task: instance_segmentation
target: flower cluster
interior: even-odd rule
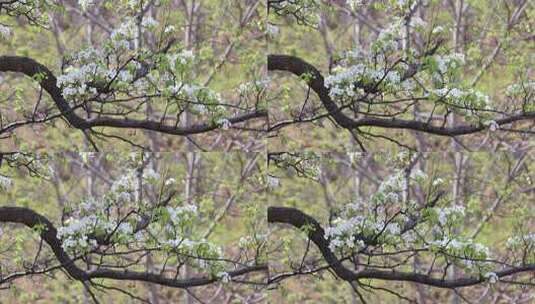
[[[18,0],[16,1],[1,1],[0,6],[3,11],[2,15],[18,16],[26,18],[29,23],[34,25],[37,24],[43,25],[47,23],[48,19],[47,11],[55,7],[58,7],[58,0]]]
[[[176,254],[178,258],[190,261],[190,264],[194,265],[204,270],[209,270],[214,273],[222,269],[224,265],[221,261],[222,251],[221,247],[208,241],[203,238],[195,238],[195,235],[191,233],[198,217],[198,210],[195,205],[187,204],[174,207],[170,206],[155,210],[158,220],[151,223],[147,229],[149,235],[155,237],[154,241],[162,247],[166,252]]]
[[[264,90],[268,86],[271,81],[270,77],[266,76],[264,78],[240,84],[240,85],[237,90],[240,95],[244,96],[250,93],[257,93]]]
[[[208,271],[212,274],[222,271],[224,264],[221,260],[222,254],[221,247],[195,235],[194,229],[199,217],[199,212],[195,204],[168,202],[164,206],[147,202],[139,202],[138,198],[140,178],[143,185],[158,183],[161,175],[148,167],[143,170],[129,169],[111,184],[109,193],[100,198],[92,197],[86,198],[80,203],[66,209],[68,218],[58,230],[57,236],[62,242],[62,246],[68,254],[88,254],[103,244],[101,241],[118,246],[122,245],[142,249],[152,245],[168,255],[175,255],[177,259],[204,270]],[[175,180],[169,177],[162,186],[174,186]],[[221,280],[229,279],[223,276]]]
[[[92,215],[92,216],[83,217],[78,219],[71,218],[67,221],[65,226],[58,228],[57,237],[62,240],[62,246],[65,251],[69,253],[73,253],[86,252],[97,245],[96,240],[93,239],[89,240],[89,235],[94,233],[98,229],[109,233],[109,232],[113,231],[113,226],[99,220],[96,216]]]
[[[232,125],[232,124],[228,119],[222,118],[217,121],[217,124],[224,130],[229,130]]]
[[[12,33],[10,28],[4,25],[0,24],[0,38],[6,39],[6,40],[10,38],[12,34]]]
[[[400,50],[401,46],[400,31],[401,33],[401,24],[397,22],[387,29],[381,32],[378,37],[373,43],[370,51],[359,49],[350,50],[342,53],[337,60],[337,64],[332,70],[331,74],[326,77],[325,84],[330,90],[330,96],[335,100],[340,101],[344,101],[348,99],[353,101],[366,96],[365,88],[373,88],[373,91],[378,91],[386,93],[399,93],[411,91],[415,85],[413,80],[402,77],[407,71],[409,67],[405,62],[390,62],[389,54]]]
[[[177,226],[182,226],[185,221],[190,221],[193,217],[197,215],[197,206],[193,205],[186,204],[186,205],[178,207],[167,207],[166,210],[169,216],[171,223]]]
[[[411,18],[395,18],[388,27],[381,31],[367,50],[357,48],[344,52],[335,59],[335,66],[325,80],[325,84],[329,89],[330,98],[341,104],[349,104],[357,102],[366,102],[367,111],[374,113],[373,109],[380,107],[382,113],[390,103],[401,103],[419,96],[418,100],[428,100],[448,111],[452,110],[469,120],[492,119],[490,97],[472,88],[461,88],[459,81],[461,74],[461,69],[465,64],[465,58],[463,54],[457,53],[441,53],[441,48],[432,54],[428,53],[417,54],[415,48],[407,48],[408,36],[412,32],[423,32],[426,27],[426,22],[416,17]],[[525,92],[525,87],[511,86],[508,91],[511,96]],[[375,105],[374,100],[384,101],[385,97],[395,99],[387,103],[379,102]],[[399,7],[410,6],[409,1],[405,1]],[[431,35],[438,35],[444,29],[438,29]]]
[[[506,95],[512,98],[521,98],[535,106],[535,81],[525,81],[520,83],[516,83],[508,86],[506,89]],[[527,109],[530,110],[532,109]]]
[[[428,176],[423,172],[417,170],[410,172],[399,169],[392,174],[386,177],[366,202],[360,200],[345,205],[338,215],[325,230],[325,234],[329,241],[329,248],[334,252],[341,254],[357,253],[371,247],[394,247],[400,250],[406,249],[425,248],[437,254],[443,255],[454,260],[468,271],[482,272],[490,266],[489,262],[490,252],[487,247],[471,239],[467,239],[453,234],[453,228],[459,226],[465,214],[465,208],[461,205],[441,206],[440,201],[435,201],[432,205],[422,206],[417,205],[414,201],[406,199],[404,194],[408,186],[409,180],[415,182],[421,186],[428,181]],[[439,186],[440,182],[432,182],[433,187]]]
[[[400,207],[405,209],[405,214],[409,214],[414,208],[414,202],[404,202],[402,195],[404,188],[406,174],[404,170],[399,170],[389,176],[379,185],[378,189],[370,198],[369,202],[365,202],[359,201],[345,205],[340,216],[333,220],[331,226],[325,229],[326,236],[330,239],[330,245],[331,250],[341,252],[345,250],[353,251],[357,251],[365,247],[365,241],[373,239],[382,244],[393,244],[399,241],[401,237],[409,232],[404,231],[403,227],[409,219],[403,215],[392,217],[388,217],[388,211],[391,206]],[[425,179],[426,175],[420,171],[414,171],[407,178],[418,181]],[[409,239],[415,237],[411,235],[406,238]]]
[[[487,247],[479,243],[475,243],[473,240],[469,239],[464,240],[460,238],[448,238],[446,235],[444,238],[435,240],[429,242],[433,250],[434,245],[438,248],[447,252],[454,256],[469,259],[474,259],[483,260],[490,256],[490,251]]]
[[[358,9],[358,8],[364,4],[364,0],[348,0],[347,2],[350,8],[354,11]]]
[[[145,183],[154,183],[160,179],[160,174],[156,172],[151,168],[146,168],[142,171],[142,175],[140,176],[140,172],[136,169],[131,169],[126,171],[126,173],[122,175],[113,182],[109,194],[110,199],[115,201],[117,203],[122,203],[132,201],[138,201],[138,178],[141,177],[144,184]]]
[[[221,271],[223,272],[218,272],[216,275],[216,277],[220,279],[222,283],[229,283],[232,279],[232,277],[228,274],[230,273],[225,272]]]
[[[240,238],[238,245],[240,248],[245,249],[253,247],[261,243],[266,242],[268,238],[268,234],[256,234],[253,236],[249,236],[251,235],[245,236]]]
[[[532,248],[532,253],[534,249],[535,251],[535,233],[528,233],[530,234],[526,234],[518,236],[511,237],[507,240],[506,244],[508,248],[514,249],[525,248]]]
[[[499,280],[499,278],[496,273],[492,272],[488,272],[483,275],[483,276],[490,284],[494,284],[498,282]]]
[[[463,113],[468,116],[475,115],[481,116],[480,111],[489,110],[490,108],[490,97],[478,91],[471,89],[464,90],[457,88],[452,88],[444,87],[442,88],[433,90],[433,94],[435,95],[436,99],[447,104],[455,107],[458,111]]]
[[[465,58],[463,54],[457,53],[451,53],[443,56],[439,55],[428,57],[428,64],[435,65],[438,72],[443,75],[454,72],[459,68],[465,64]]]
[[[89,97],[96,94],[97,92],[96,88],[92,87],[88,87],[88,83],[99,76],[104,76],[110,73],[100,68],[94,63],[79,67],[70,67],[65,70],[64,74],[60,75],[57,80],[58,86],[62,87],[62,94],[65,99],[73,99],[76,97]]]
[[[319,23],[320,17],[317,11],[317,9],[320,4],[318,0],[294,0],[290,1],[274,1],[274,3],[270,5],[271,9],[278,15],[283,16],[289,16],[296,19],[297,23],[303,25],[315,26]]]
[[[82,10],[82,11],[86,11],[89,7],[95,4],[94,1],[95,0],[79,0],[78,2]]]
[[[438,213],[437,214],[438,222],[442,225],[450,224],[455,223],[464,217],[465,213],[465,208],[462,206],[458,205],[454,205],[454,206],[437,209],[434,210]]]
[[[223,102],[220,95],[209,88],[198,84],[193,79],[193,67],[195,63],[195,56],[191,50],[168,50],[163,53],[157,53],[138,46],[137,40],[140,33],[139,28],[143,31],[153,30],[159,25],[156,20],[149,18],[145,19],[138,25],[133,17],[126,17],[123,23],[118,26],[112,33],[101,49],[96,49],[88,47],[72,55],[68,60],[69,64],[58,78],[58,84],[61,88],[64,98],[72,102],[83,102],[89,100],[112,100],[120,99],[122,95],[128,96],[128,100],[134,101],[150,95],[152,100],[162,100],[168,103],[167,112],[181,112],[186,108],[192,113],[200,115],[209,114],[215,117],[223,117],[228,115],[226,108],[222,106]],[[123,112],[122,108],[118,108],[114,103],[110,102],[105,105],[111,108],[106,112]]]

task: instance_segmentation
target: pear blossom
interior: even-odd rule
[[[499,278],[496,273],[492,272],[488,272],[483,275],[483,276],[490,284],[494,284],[498,282],[499,280]]]
[[[228,272],[218,272],[216,276],[216,277],[220,279],[222,283],[229,283],[232,279]]]
[[[0,189],[8,190],[13,184],[13,182],[11,178],[1,175],[0,176]]]
[[[499,125],[496,121],[492,120],[485,122],[485,126],[486,124],[491,132],[495,132],[495,131],[499,130],[500,126]]]
[[[445,225],[450,221],[457,219],[458,219],[464,216],[465,209],[463,206],[459,205],[455,205],[451,207],[442,208],[437,210],[438,214],[438,220],[441,225]]]
[[[4,25],[0,24],[0,38],[9,39],[11,37],[12,33],[11,29],[8,27]]]
[[[267,178],[267,183],[270,188],[275,188],[280,186],[280,178],[268,175]]]
[[[362,0],[348,0],[347,2],[351,10],[355,11],[356,9],[364,4],[364,1]]]
[[[274,37],[278,35],[280,31],[280,28],[270,23],[268,23],[267,26],[267,32],[269,36]]]
[[[173,33],[176,29],[176,27],[172,25],[169,25],[164,28],[164,33],[166,34]]]
[[[96,1],[92,0],[79,0],[78,2],[82,10],[82,11],[86,11],[89,7],[95,4],[94,2]]]
[[[174,184],[176,183],[176,179],[174,178],[168,178],[165,182],[165,184],[164,182],[165,186],[169,186]]]
[[[158,26],[159,22],[155,20],[155,19],[150,16],[143,18],[141,25],[144,27],[149,28],[153,28],[157,26]]]
[[[224,130],[229,130],[232,125],[232,123],[227,119],[222,118],[224,119],[218,119],[217,124]]]

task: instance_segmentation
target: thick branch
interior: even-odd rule
[[[45,217],[28,208],[16,207],[0,207],[0,222],[9,223],[16,223],[23,224],[30,228],[38,228],[41,237],[51,248],[59,262],[72,278],[82,281],[87,281],[96,278],[103,278],[117,280],[125,280],[149,282],[166,286],[180,288],[186,288],[210,284],[217,281],[217,278],[209,276],[185,279],[176,279],[168,278],[162,275],[147,272],[123,271],[119,271],[105,268],[101,268],[91,271],[86,271],[78,267],[62,248],[62,243],[57,237],[57,230],[51,222]],[[232,271],[227,272],[232,277],[240,276],[248,273],[267,270],[267,265],[255,265]]]
[[[284,207],[268,207],[268,223],[282,223],[291,225],[306,232],[310,240],[314,242],[328,264],[341,279],[348,281],[353,281],[361,279],[376,279],[394,281],[408,281],[432,286],[442,288],[456,288],[476,285],[485,282],[485,278],[481,277],[468,277],[453,279],[438,279],[425,274],[391,271],[386,271],[370,269],[365,269],[361,271],[355,272],[345,267],[329,248],[329,242],[325,237],[324,231],[320,224],[312,217],[297,209]],[[531,272],[535,271],[535,264],[529,264],[527,265],[511,268],[495,272],[498,277],[504,277],[523,272]]]
[[[124,128],[141,129],[182,136],[202,133],[214,130],[220,127],[217,122],[212,122],[200,123],[185,127],[181,127],[165,125],[158,121],[126,119],[118,119],[110,117],[99,117],[87,120],[77,115],[74,110],[64,98],[61,90],[57,85],[57,80],[53,73],[45,66],[30,58],[17,56],[0,56],[0,72],[17,72],[22,73],[30,77],[35,77],[43,89],[48,92],[61,113],[65,118],[73,127],[84,130],[94,127],[103,127]],[[267,113],[265,110],[256,110],[251,112],[238,115],[227,119],[233,124],[244,122],[255,118],[266,117]],[[37,76],[41,75],[45,77]]]
[[[443,136],[456,136],[470,134],[482,131],[488,127],[482,124],[473,125],[469,124],[449,127],[443,126],[435,126],[428,122],[391,118],[364,117],[357,119],[353,119],[344,114],[329,95],[329,89],[325,86],[323,76],[314,66],[299,58],[294,56],[284,55],[268,55],[268,71],[286,71],[300,77],[307,74],[313,77],[307,77],[307,83],[314,91],[318,96],[323,105],[336,122],[341,126],[348,129],[353,129],[367,126],[371,126],[394,129],[406,129],[428,133]],[[526,112],[495,120],[499,126],[506,125],[519,121],[535,119],[535,112]]]

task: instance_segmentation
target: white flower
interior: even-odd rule
[[[399,224],[395,223],[390,223],[386,228],[387,231],[391,234],[395,235],[399,234],[401,230]]]
[[[117,228],[117,232],[121,234],[129,235],[132,234],[134,229],[133,228],[131,224],[127,222],[122,222]]]
[[[392,83],[395,84],[399,83],[401,79],[401,78],[398,72],[396,71],[392,71],[387,74],[386,79],[387,81]]]
[[[274,37],[278,35],[280,31],[279,27],[276,26],[269,23],[267,25],[267,32],[269,36]]]
[[[195,57],[192,51],[190,50],[183,50],[182,52],[178,53],[176,53],[168,54],[167,57],[169,61],[170,67],[171,69],[175,69],[177,63],[183,66],[191,62]]]
[[[166,34],[168,34],[174,32],[176,30],[175,26],[171,25],[169,25],[165,27],[164,32]]]
[[[433,27],[432,34],[438,34],[444,32],[444,27],[440,26],[438,26],[434,28]]]
[[[266,88],[269,84],[271,80],[271,78],[270,77],[267,77],[260,79],[253,82],[253,81],[240,84],[237,90],[239,94],[244,95],[250,92],[255,90],[259,91]]]
[[[403,7],[407,2],[407,0],[397,0],[397,4],[399,7]]]
[[[488,272],[484,274],[484,278],[491,284],[494,284],[498,282],[499,280],[499,278],[496,273],[492,272]]]
[[[412,171],[410,177],[418,181],[418,180],[422,180],[428,177],[426,173],[425,173],[419,169],[417,169]]]
[[[144,240],[144,236],[142,232],[143,231],[137,231],[139,232],[135,233],[134,237],[136,241],[140,242]]]
[[[511,237],[507,240],[507,244],[506,242],[507,247],[513,248],[519,246],[531,246],[535,245],[535,233],[529,233],[531,234],[520,235],[522,236]]]
[[[117,76],[118,79],[123,82],[129,82],[133,80],[133,77],[131,73],[127,70],[121,70]]]
[[[143,179],[148,180],[156,180],[160,178],[160,174],[156,172],[151,168],[150,168],[143,170]]]
[[[493,132],[497,131],[500,127],[498,123],[496,121],[492,120],[490,120],[485,123],[489,128],[490,131]]]
[[[275,188],[280,186],[280,179],[276,177],[270,176],[268,174],[267,179],[267,183],[270,188]]]
[[[132,18],[127,18],[119,27],[112,32],[111,36],[110,36],[112,40],[119,41],[126,39],[133,39],[136,37],[137,33],[137,28],[135,20]]]
[[[98,210],[98,209],[103,207],[105,205],[94,198],[93,197],[89,197],[82,201],[80,205],[81,209],[85,211],[89,211]]]
[[[216,276],[224,283],[229,283],[232,279],[229,273],[225,272],[218,272]]]
[[[415,241],[416,239],[416,234],[410,230],[402,235],[402,239],[407,243],[411,243]]]
[[[218,125],[224,130],[228,130],[232,125],[232,123],[227,119],[219,119],[217,122]]]
[[[80,6],[83,11],[85,11],[87,10],[89,6],[94,5],[94,0],[80,0],[78,1]]]
[[[1,189],[8,190],[12,185],[12,179],[4,176],[0,175],[0,187]]]
[[[453,205],[455,206],[445,208],[438,210],[438,219],[440,223],[440,224],[445,225],[448,221],[450,219],[456,219],[461,217],[464,216],[465,212],[465,208],[463,206],[459,205]]]
[[[427,23],[425,21],[418,17],[414,17],[412,18],[411,19],[410,26],[416,28],[423,28],[427,26]]]
[[[356,10],[357,8],[358,7],[363,5],[363,0],[349,0],[347,1],[349,6],[352,10]]]
[[[181,207],[168,207],[166,208],[170,216],[170,219],[172,223],[176,225],[180,225],[183,221],[189,218],[190,218],[197,213],[197,207],[194,205],[186,204]]]
[[[12,33],[10,28],[1,24],[0,25],[0,38],[8,39],[10,38]]]
[[[525,81],[527,82],[518,83],[509,85],[506,90],[506,95],[510,97],[527,96],[534,93],[535,91],[535,81]]]
[[[435,178],[437,179],[433,180],[432,184],[433,186],[437,186],[443,183],[445,181],[441,178]]]
[[[78,219],[71,218],[67,222],[67,226],[59,227],[57,233],[57,237],[62,240],[62,246],[66,252],[86,251],[90,246],[94,246],[96,243],[88,240],[88,235],[93,232],[97,225],[108,233],[112,231],[113,227],[111,223],[98,222],[96,215],[92,215]]]
[[[153,28],[157,26],[158,26],[159,23],[156,20],[149,16],[149,17],[144,18],[141,24],[144,27],[149,28]]]
[[[207,113],[208,110],[206,106],[202,104],[196,104],[193,106],[195,110],[196,111],[201,114],[203,114]]]
[[[170,178],[165,181],[165,185],[168,186],[172,185],[176,183],[176,180],[174,178]]]
[[[453,53],[445,56],[441,56],[437,55],[436,54],[435,59],[437,63],[439,71],[443,74],[447,72],[451,69],[455,69],[459,67],[465,63],[465,58],[463,54],[459,53]]]
[[[450,90],[449,95],[450,96],[453,98],[458,98],[462,96],[463,94],[463,92],[457,88],[454,88]]]

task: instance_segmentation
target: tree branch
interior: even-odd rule
[[[57,80],[53,73],[45,66],[30,58],[18,56],[0,56],[0,72],[18,72],[37,79],[42,88],[47,91],[65,119],[74,127],[82,130],[89,129],[93,127],[103,127],[124,128],[141,129],[163,133],[184,136],[208,132],[220,128],[219,124],[213,121],[211,122],[200,123],[185,127],[172,126],[163,124],[159,121],[127,119],[118,119],[110,117],[99,117],[91,119],[85,119],[77,115],[74,110],[64,98],[61,90],[57,85]],[[251,112],[237,115],[228,119],[231,124],[243,122],[256,118],[267,117],[267,110],[258,109]]]
[[[307,83],[314,91],[318,96],[323,105],[328,112],[339,125],[348,129],[355,129],[360,127],[371,126],[392,129],[406,129],[428,133],[441,136],[447,136],[451,137],[476,133],[484,130],[488,127],[480,123],[479,125],[469,124],[449,127],[433,125],[429,122],[391,118],[364,117],[357,119],[353,119],[344,114],[329,95],[329,89],[325,86],[323,77],[319,71],[312,65],[297,57],[288,55],[277,55],[273,54],[268,56],[268,71],[284,71],[289,72],[299,77],[309,74],[312,77],[307,77]],[[516,114],[496,120],[496,124],[500,126],[510,124],[518,121],[535,119],[535,112],[525,112]]]
[[[49,245],[56,257],[63,267],[72,278],[84,282],[96,278],[101,278],[117,280],[127,280],[148,282],[170,287],[182,288],[186,288],[205,285],[216,282],[218,279],[212,276],[207,276],[185,279],[175,279],[166,277],[162,275],[145,272],[138,272],[126,270],[120,271],[105,268],[101,268],[91,271],[86,271],[80,268],[75,264],[73,259],[63,250],[61,241],[57,237],[57,230],[51,222],[45,217],[28,208],[18,207],[0,207],[0,222],[9,223],[16,223],[23,224],[30,228],[38,228],[41,238]],[[229,277],[237,277],[249,273],[267,270],[267,265],[262,264],[245,267],[234,271],[228,271]]]
[[[308,236],[316,245],[325,260],[333,270],[337,276],[344,280],[351,282],[361,279],[376,279],[392,281],[408,281],[441,288],[446,288],[450,289],[470,286],[479,284],[485,282],[485,278],[481,277],[465,277],[453,279],[439,279],[428,275],[417,273],[390,271],[367,269],[355,272],[345,267],[342,263],[329,248],[329,241],[325,238],[325,234],[324,230],[321,226],[314,218],[295,208],[281,207],[268,207],[268,223],[282,223],[291,225],[306,232]],[[495,272],[498,277],[504,277],[523,272],[531,272],[535,271],[535,264],[529,264]]]

